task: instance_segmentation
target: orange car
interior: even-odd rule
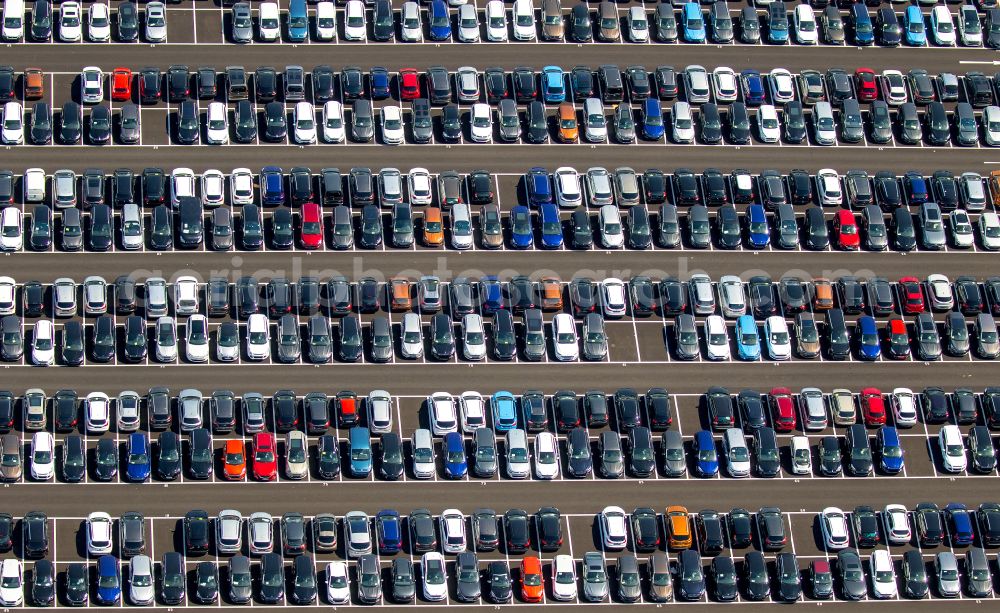
[[[813,306],[814,310],[828,310],[834,307],[833,288],[832,282],[825,278],[815,278],[812,283],[814,290]]]
[[[995,206],[1000,206],[1000,170],[995,170],[990,173],[989,181],[988,181],[990,190],[992,194],[993,202]]]
[[[692,544],[692,536],[687,509],[682,506],[675,505],[667,507],[666,512],[668,539],[668,544],[671,549],[683,549],[690,548]]]
[[[111,88],[112,100],[117,101],[127,101],[131,99],[132,73],[130,69],[122,67],[113,69],[111,83]]]
[[[542,567],[539,558],[532,556],[527,556],[522,560],[521,567],[522,589],[521,591],[522,599],[528,602],[541,602],[543,595],[543,590]]]
[[[228,439],[224,448],[224,477],[228,480],[243,480],[246,475],[246,466],[245,451],[243,441],[239,439]]]
[[[423,236],[425,245],[431,247],[438,247],[443,245],[444,240],[443,225],[441,209],[437,207],[429,207],[424,211],[423,228]]]
[[[24,72],[24,95],[25,99],[39,99],[44,97],[44,74],[42,70],[37,68],[27,68]]]
[[[563,290],[561,280],[557,277],[545,277],[540,280],[541,293],[541,305],[544,310],[562,310],[563,306]]]
[[[568,143],[577,141],[578,137],[578,126],[575,108],[572,103],[565,102],[560,104],[558,111],[559,131],[559,137],[562,142]]]
[[[401,277],[397,277],[390,280],[390,286],[391,308],[397,311],[409,311],[412,305],[411,294],[411,286],[408,279]]]

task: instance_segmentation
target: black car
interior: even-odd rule
[[[340,474],[341,466],[338,444],[335,435],[321,435],[317,444],[317,468],[319,476],[324,479],[335,479]]]
[[[727,514],[727,519],[730,544],[735,548],[744,548],[751,545],[753,532],[752,519],[750,512],[742,508],[734,508]]]
[[[59,141],[63,144],[75,144],[79,142],[82,134],[81,113],[80,107],[76,102],[69,101],[63,104],[59,119]]]
[[[144,360],[147,355],[147,348],[148,344],[146,332],[146,324],[145,319],[137,315],[131,315],[126,318],[124,328],[124,358],[127,362],[136,363]]]
[[[780,509],[776,507],[763,507],[758,512],[756,517],[757,521],[757,527],[764,550],[779,550],[786,544],[787,538],[782,514]]]
[[[488,67],[483,74],[486,95],[488,103],[493,105],[498,104],[500,100],[510,97],[507,87],[506,75],[503,69],[498,67]]]
[[[30,38],[35,41],[46,41],[50,38],[52,31],[52,8],[51,3],[47,0],[34,0],[33,7],[31,12],[30,31]],[[120,10],[119,20],[123,19]],[[120,37],[124,40],[124,35],[120,33]],[[135,11],[133,7],[132,13],[134,18]]]
[[[258,596],[261,601],[268,604],[275,604],[281,601],[284,596],[285,573],[281,556],[275,553],[266,553],[261,556],[260,573],[260,584]]]
[[[845,437],[846,453],[848,461],[848,471],[854,476],[866,476],[871,474],[873,468],[871,447],[865,426],[861,424],[854,424],[849,426]]]
[[[283,103],[275,101],[266,104],[264,110],[264,121],[265,127],[263,137],[266,141],[275,142],[285,140],[287,133],[287,125]]]
[[[773,428],[764,426],[753,431],[753,443],[757,474],[761,477],[772,478],[778,476],[781,469],[781,463],[777,438]]]
[[[510,509],[503,515],[503,530],[506,540],[506,553],[511,554],[520,554],[525,552],[530,544],[530,539],[529,516],[524,510],[518,509]]]
[[[770,580],[767,568],[767,563],[762,553],[758,551],[751,551],[744,555],[744,574],[746,581],[746,595],[749,600],[756,601],[764,600],[770,596]]]
[[[650,428],[655,431],[665,430],[670,427],[672,420],[672,404],[671,397],[668,391],[663,388],[655,387],[648,390],[644,397],[644,401],[647,417],[649,421]]]
[[[921,401],[923,417],[924,421],[928,423],[945,423],[950,417],[950,400],[944,389],[937,387],[929,387],[924,389],[920,397]]]
[[[567,449],[568,465],[566,469],[570,476],[580,478],[585,477],[591,473],[593,467],[593,463],[589,438],[585,429],[578,427],[570,431],[566,439]]]
[[[537,90],[534,70],[531,68],[520,66],[514,68],[511,74],[515,99],[518,104],[526,104],[535,100],[537,96]]]
[[[22,522],[23,555],[27,558],[34,559],[45,557],[49,550],[49,541],[47,531],[47,517],[43,512],[33,511],[24,515]],[[8,539],[11,533],[7,532]]]
[[[46,559],[36,561],[33,565],[31,573],[32,577],[30,594],[32,603],[37,606],[49,606],[54,602],[56,589],[55,584],[55,569],[53,563]]]
[[[643,552],[650,552],[655,550],[660,544],[660,540],[658,522],[656,512],[650,508],[642,507],[644,508],[636,508],[631,515],[631,527],[636,551]]]
[[[257,68],[254,74],[254,86],[257,102],[266,103],[276,100],[278,89],[278,78],[277,71],[272,67],[263,66]]]
[[[739,392],[737,399],[741,422],[744,429],[748,428],[754,430],[766,426],[766,417],[762,393],[749,389],[744,389]]]
[[[234,141],[241,143],[249,143],[254,141],[257,136],[257,118],[252,103],[248,100],[239,100],[234,107],[234,128],[235,126]]]
[[[343,69],[341,73],[341,79],[340,81],[343,99],[346,101],[352,101],[361,98],[366,94],[363,73],[360,68],[353,66],[348,66]]]
[[[922,556],[920,551],[913,549],[908,549],[903,555],[901,570],[905,593],[908,597],[916,599],[921,599],[926,596],[929,588],[925,561]]]
[[[865,505],[860,505],[855,507],[851,516],[852,520],[856,543],[860,547],[874,547],[880,542],[879,529],[879,521],[877,513],[872,507]]]
[[[197,480],[204,480],[212,476],[214,461],[214,456],[211,435],[208,429],[204,428],[197,428],[191,432],[191,438],[189,444],[189,473],[191,478]]]
[[[714,555],[720,553],[723,549],[725,545],[725,539],[721,516],[717,511],[710,509],[700,510],[695,519],[697,537],[701,547],[703,555]]]
[[[65,588],[64,595],[66,602],[72,606],[84,606],[88,601],[90,586],[88,570],[88,565],[84,563],[70,563],[66,569]]]
[[[209,531],[209,519],[206,511],[198,510],[192,510],[187,513],[183,519],[186,554],[190,556],[197,556],[202,555],[208,552],[210,534]]]
[[[193,599],[198,602],[204,604],[214,603],[218,599],[219,587],[219,574],[215,562],[207,561],[199,562],[195,569],[195,591],[193,595]],[[313,562],[305,556],[300,556],[308,561],[311,567]]]
[[[400,479],[403,473],[404,467],[404,460],[402,442],[398,434],[394,432],[390,432],[382,435],[379,443],[381,451],[380,464],[379,469],[381,477],[386,480],[394,481]]]
[[[687,300],[688,292],[686,283],[671,277],[666,277],[660,283],[659,290],[661,309],[661,316],[668,317],[676,316],[683,313],[687,310]]]
[[[314,67],[312,73],[312,88],[314,101],[323,102],[333,99],[335,92],[335,76],[332,68],[328,65],[320,65]]]
[[[190,73],[188,67],[183,65],[172,65],[167,69],[166,76],[167,96],[168,102],[181,102],[187,100],[190,93]]]
[[[512,597],[512,585],[511,574],[508,566],[505,561],[500,560],[490,562],[485,573],[487,589],[487,593],[489,600],[495,603],[504,603],[510,601]]]
[[[732,399],[727,389],[720,387],[712,387],[706,393],[705,398],[708,420],[713,430],[723,430],[733,426],[735,423],[735,414]]]
[[[616,391],[612,399],[615,414],[618,421],[618,426],[621,431],[641,425],[640,404],[638,393],[634,390],[629,388],[623,388]]]
[[[542,552],[552,552],[557,551],[563,542],[560,513],[558,509],[553,507],[542,507],[535,515],[535,527],[537,532],[539,549]]]
[[[182,462],[180,454],[181,450],[181,445],[180,440],[177,434],[170,431],[161,433],[157,441],[156,469],[158,476],[161,480],[173,480],[179,475],[181,468]]]
[[[533,100],[528,103],[526,118],[528,128],[525,134],[526,141],[536,144],[547,142],[549,137],[549,130],[548,119],[546,115],[544,105],[539,101]]]
[[[413,601],[415,594],[415,577],[413,565],[409,559],[403,558],[396,558],[392,560],[391,573],[391,590],[392,600],[397,603],[404,603]]]
[[[778,554],[776,558],[776,574],[778,582],[779,594],[782,600],[786,602],[795,602],[800,599],[802,591],[800,573],[796,556],[792,553],[784,552]]]
[[[923,502],[916,505],[914,512],[914,522],[919,542],[921,546],[935,546],[941,544],[944,538],[945,531],[943,518],[939,508],[935,503]]]
[[[29,135],[29,139],[33,144],[40,145],[50,144],[52,136],[52,127],[51,110],[49,104],[45,102],[36,102],[33,106],[30,120],[28,128]]]
[[[106,482],[114,479],[117,474],[119,462],[118,459],[118,451],[116,441],[112,439],[99,439],[95,454],[94,476],[97,480]]]
[[[159,69],[154,67],[146,67],[140,70],[138,80],[139,98],[141,104],[154,104],[160,101],[161,95],[161,74]]]
[[[545,405],[545,398],[542,392],[533,390],[529,390],[522,395],[520,402],[526,429],[529,432],[539,432],[547,428],[548,422],[548,414]]]
[[[712,559],[708,574],[713,586],[714,598],[719,601],[726,602],[730,602],[736,600],[738,593],[738,589],[736,575],[736,568],[732,558],[728,556],[718,556]]]
[[[552,412],[555,417],[556,424],[558,432],[567,432],[572,429],[579,426],[581,421],[580,414],[575,392],[566,390],[556,391],[551,400]]]
[[[705,589],[705,583],[700,556],[697,551],[690,549],[684,549],[677,557],[677,565],[676,574],[679,580],[679,586],[678,595],[681,599],[689,601],[698,600],[703,596]]]
[[[842,469],[842,456],[839,442],[837,438],[833,436],[825,436],[819,441],[818,450],[820,461],[820,473],[824,476],[835,476],[841,473]]]
[[[91,339],[91,358],[96,362],[105,363],[110,362],[115,355],[116,333],[114,318],[108,315],[102,315],[97,318],[94,324],[93,335]]]
[[[64,439],[62,456],[63,468],[63,479],[68,482],[73,483],[81,482],[86,477],[86,460],[87,450],[82,436],[78,435],[69,435]]]
[[[170,211],[166,205],[160,205],[153,208],[151,216],[150,246],[153,251],[164,251],[172,249],[173,245],[173,217]]]

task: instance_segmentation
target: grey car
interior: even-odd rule
[[[372,105],[371,101],[364,99],[359,99],[354,101],[353,106],[353,118],[351,123],[352,137],[356,142],[370,142],[374,136],[374,123]]]
[[[486,478],[490,478],[497,472],[497,455],[495,438],[492,430],[488,428],[482,427],[476,429],[473,436],[473,454],[472,473],[478,477]]]
[[[683,441],[681,434],[675,430],[668,430],[663,432],[662,439],[662,446],[664,454],[664,473],[670,477],[679,477],[684,475],[687,470],[687,465]]]
[[[520,139],[521,133],[521,122],[515,101],[508,98],[504,98],[499,101],[497,109],[500,138],[506,142],[516,142]]]
[[[592,602],[601,602],[608,596],[608,580],[603,555],[599,552],[591,551],[584,553],[582,561],[582,572],[583,586],[582,597],[586,600]]]
[[[0,478],[6,482],[20,481],[22,474],[21,445],[18,435],[14,434],[6,434],[0,440],[0,457],[2,457],[2,465],[0,465]]]
[[[387,317],[380,316],[373,319],[370,324],[372,360],[379,363],[387,362],[392,359],[393,347],[393,338],[391,332],[391,325]]]
[[[925,249],[934,250],[940,250],[946,245],[946,237],[941,210],[937,203],[931,202],[925,202],[920,205],[918,217],[921,233],[921,239],[922,245]]]
[[[692,360],[697,358],[699,354],[699,341],[696,321],[693,315],[684,313],[677,316],[674,325],[674,341],[676,345],[675,352],[678,359],[685,360]]]
[[[466,551],[458,554],[455,563],[456,587],[456,598],[463,602],[469,602],[478,601],[481,594],[479,569],[477,557],[475,553]]]
[[[934,559],[934,572],[937,579],[937,586],[939,595],[946,598],[955,598],[959,596],[961,591],[957,560],[956,555],[952,552],[938,552]]]
[[[119,140],[124,144],[134,144],[138,142],[140,137],[140,116],[139,107],[135,104],[131,102],[125,102],[120,109],[119,126]]]
[[[839,570],[843,591],[843,596],[849,600],[860,600],[864,598],[867,592],[867,585],[860,557],[854,550],[840,550],[837,555],[837,566]]]
[[[991,572],[988,559],[984,550],[980,547],[973,547],[966,553],[965,562],[965,568],[968,579],[968,591],[971,596],[978,598],[986,598],[991,597],[993,593]]]
[[[232,10],[232,41],[238,43],[250,43],[253,38],[253,29],[251,13],[251,7],[249,2],[238,2],[233,5]]]
[[[309,362],[316,364],[326,363],[330,360],[332,353],[332,333],[329,319],[321,315],[314,315],[309,319],[308,327]]]
[[[638,560],[634,555],[629,554],[621,556],[618,560],[617,566],[618,582],[618,598],[625,602],[637,602],[641,596],[641,583]]]
[[[793,205],[786,203],[778,205],[776,212],[776,218],[774,222],[777,227],[778,233],[778,246],[784,249],[794,249],[798,247],[799,241],[799,235]]]
[[[377,557],[373,554],[367,554],[359,557],[357,567],[358,578],[357,582],[358,588],[358,598],[362,603],[371,604],[378,602],[381,598],[382,594],[381,585],[381,573]]]
[[[546,341],[544,329],[544,322],[541,310],[537,309],[527,309],[524,313],[524,354],[525,358],[531,361],[536,361],[541,360],[546,351]]]
[[[227,250],[233,247],[233,236],[232,213],[230,208],[224,207],[220,207],[212,210],[211,220],[212,250]]]
[[[300,355],[300,340],[299,335],[298,320],[296,316],[292,314],[284,314],[278,322],[277,337],[278,335],[278,359],[282,362],[287,363],[298,362]]]
[[[604,319],[602,315],[598,313],[589,313],[584,317],[583,328],[583,357],[588,360],[596,361],[605,359],[608,351],[608,344]]]
[[[940,341],[940,337],[932,313],[924,312],[917,315],[914,324],[914,335],[916,339],[918,356],[921,360],[936,360],[940,358],[942,351]]]
[[[598,443],[598,447],[597,456],[599,471],[602,477],[609,478],[618,478],[624,476],[624,460],[620,436],[615,432],[607,431],[601,433]]]
[[[2,343],[0,343],[0,356],[5,361],[15,361],[20,359],[23,354],[23,348],[24,342],[22,331],[22,326],[20,318],[15,315],[6,315],[0,322],[0,335],[2,335]]]
[[[241,555],[236,555],[228,561],[229,591],[229,598],[233,603],[242,604],[250,602],[252,595],[252,580],[250,560],[248,557]]]
[[[946,314],[944,325],[945,351],[952,356],[965,356],[970,351],[970,342],[967,324],[963,314],[953,311]]]

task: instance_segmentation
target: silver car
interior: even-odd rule
[[[241,43],[248,43],[252,41],[253,35],[253,30],[251,12],[251,7],[249,2],[238,2],[233,5],[232,10],[232,38],[234,42]]]
[[[138,555],[131,558],[129,562],[129,599],[133,605],[145,606],[152,603],[155,596],[155,584],[152,561],[147,555]]]
[[[583,581],[583,591],[582,595],[585,600],[592,602],[601,602],[608,596],[608,582],[607,573],[602,554],[595,551],[585,552],[582,559]]]
[[[358,557],[372,552],[372,542],[369,524],[369,516],[365,513],[361,511],[351,511],[344,515],[343,522],[346,539],[346,550],[349,557]]]
[[[143,217],[139,205],[134,203],[128,203],[123,205],[121,214],[122,232],[122,247],[127,250],[137,250],[142,248],[144,239],[143,222]]]
[[[202,411],[203,397],[200,391],[193,389],[184,389],[179,393],[178,400],[178,408],[180,416],[180,426],[182,431],[190,431],[202,427]]]
[[[56,208],[62,208],[73,207],[77,205],[76,176],[75,171],[62,169],[56,171],[53,175],[53,192],[54,204]]]
[[[53,308],[55,316],[60,317],[71,317],[75,315],[77,310],[76,289],[76,284],[71,278],[59,278],[54,281],[53,290]]]
[[[151,318],[165,316],[168,310],[167,285],[165,279],[158,277],[146,279],[145,288],[145,311],[147,318]]]
[[[925,202],[920,205],[918,216],[921,233],[922,244],[924,248],[932,250],[938,250],[943,248],[946,243],[946,235],[944,227],[943,218],[939,206],[933,202]]]
[[[959,596],[961,591],[961,587],[957,561],[955,554],[950,552],[938,552],[934,559],[934,569],[937,580],[938,593],[943,597],[950,598],[955,598]]]
[[[219,553],[239,553],[242,547],[242,515],[237,510],[224,510],[219,513],[215,523],[216,527],[216,545]]]
[[[166,10],[162,2],[157,1],[153,2],[149,2],[146,6],[145,36],[148,42],[157,43],[166,41],[167,33],[167,26],[165,14]]]
[[[254,555],[261,555],[265,553],[270,553],[273,549],[273,519],[270,514],[263,512],[256,512],[250,515],[247,523],[250,553]]]
[[[423,355],[423,348],[422,325],[420,317],[416,313],[408,312],[404,314],[401,326],[401,352],[403,357],[409,359],[420,359]]]

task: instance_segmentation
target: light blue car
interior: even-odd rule
[[[736,322],[736,337],[738,348],[738,353],[741,360],[748,361],[756,361],[760,359],[760,341],[758,328],[755,320],[752,315],[741,315]]]
[[[507,431],[514,429],[517,425],[516,406],[515,398],[513,394],[507,391],[499,391],[494,394],[491,399],[491,405],[495,429],[500,432]]]
[[[903,28],[907,45],[919,47],[926,46],[926,34],[924,18],[919,8],[914,5],[910,5],[904,13]]]
[[[684,6],[682,16],[682,23],[683,37],[685,42],[694,43],[704,43],[706,39],[706,34],[705,21],[700,6],[699,2],[687,2]]]

